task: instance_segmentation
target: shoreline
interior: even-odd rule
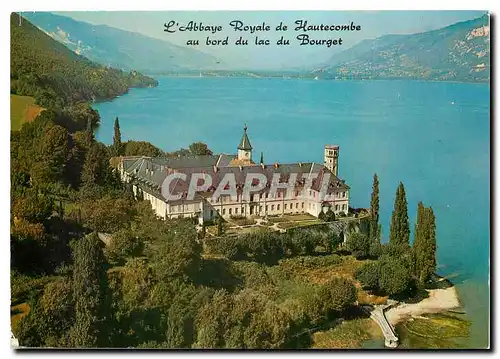
[[[425,314],[444,312],[450,310],[460,308],[461,305],[455,285],[444,289],[436,289],[426,290],[430,296],[417,303],[402,303],[386,311],[385,314],[387,321],[393,326],[411,317],[419,316]]]
[[[491,85],[491,78],[487,81],[477,81],[455,80],[445,80],[429,79],[405,77],[404,78],[396,77],[394,78],[373,78],[369,79],[365,78],[322,78],[321,81],[335,81],[342,82],[351,81],[355,82],[376,81],[408,81],[438,83],[472,84],[476,84]],[[218,75],[212,75],[205,74],[201,78],[249,78],[272,79],[285,79],[308,80],[315,80],[315,77],[295,77],[289,76],[285,77],[281,76],[263,76],[255,75],[257,76],[241,75],[230,76]],[[187,74],[156,74],[151,76],[159,77],[184,78],[200,78],[199,76]]]

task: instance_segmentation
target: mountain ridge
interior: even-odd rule
[[[157,81],[136,71],[126,72],[100,65],[72,51],[40,30],[28,20],[12,12],[10,19],[10,33],[11,37],[10,48],[11,53],[10,64],[11,73],[10,93],[13,95],[30,96],[34,98],[37,105],[47,108],[62,110],[75,107],[82,108],[81,104],[97,100],[106,100],[127,93],[130,87],[153,87],[158,85]]]
[[[39,28],[53,38],[67,46],[71,50],[101,64],[127,70],[136,70],[151,73],[176,70],[210,69],[220,67],[221,61],[213,56],[198,50],[176,45],[164,40],[154,38],[135,32],[120,29],[105,25],[96,25],[81,21],[75,20],[69,17],[47,12],[35,12],[23,14]]]
[[[393,34],[384,35],[375,39],[366,39],[340,53],[333,56],[325,63],[315,67],[311,72],[325,77],[342,78],[378,79],[387,78],[408,78],[434,80],[447,80],[484,82],[490,80],[490,53],[489,18],[487,14],[478,18],[455,23],[442,28],[436,29],[421,33],[397,35]]]

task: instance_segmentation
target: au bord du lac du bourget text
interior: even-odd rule
[[[164,32],[170,33],[181,32],[189,32],[198,33],[203,36],[202,45],[213,46],[226,46],[230,44],[238,46],[254,45],[259,46],[268,46],[272,44],[279,46],[286,46],[291,45],[291,41],[296,41],[300,45],[317,45],[329,47],[343,44],[343,39],[336,34],[338,32],[352,32],[361,30],[361,26],[352,22],[345,24],[311,24],[306,20],[296,20],[290,28],[296,35],[294,40],[290,40],[290,37],[280,35],[289,30],[289,26],[281,22],[277,26],[273,26],[265,22],[258,24],[248,24],[238,20],[229,21],[229,27],[237,34],[233,39],[228,36],[220,36],[223,29],[223,25],[214,25],[201,22],[190,21],[186,24],[181,24],[171,19],[170,21],[164,24]],[[194,38],[186,40],[186,45],[195,46],[200,45],[200,38]],[[273,31],[280,34],[276,38],[271,41],[266,35]],[[319,33],[324,36],[316,36]]]

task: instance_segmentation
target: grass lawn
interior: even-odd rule
[[[295,227],[304,227],[316,224],[323,223],[325,223],[318,219],[314,219],[312,220],[302,221],[288,222],[280,223],[279,222],[278,227],[283,229],[287,229]]]
[[[23,123],[31,121],[44,109],[34,103],[34,98],[27,96],[12,95],[11,93],[10,97],[11,109],[10,107],[11,117],[11,130],[19,130]]]
[[[338,349],[359,348],[362,341],[370,339],[374,339],[383,337],[383,334],[377,324],[372,320],[368,318],[361,319],[346,320],[329,330],[325,331],[317,332],[313,334],[313,340],[312,349]]]
[[[230,218],[228,221],[230,225],[247,226],[256,224],[256,220],[251,218]]]
[[[301,281],[318,284],[324,284],[334,277],[343,277],[355,282],[358,292],[358,302],[361,304],[369,304],[374,305],[383,304],[387,301],[387,296],[378,296],[364,290],[360,287],[359,283],[355,280],[354,276],[355,270],[370,260],[358,260],[351,256],[341,256],[333,254],[331,255],[312,257],[297,257],[288,259],[280,262],[280,269]]]
[[[307,213],[303,213],[305,214],[295,214],[285,215],[281,218],[286,218],[287,221],[296,221],[313,220],[317,219],[317,218]]]

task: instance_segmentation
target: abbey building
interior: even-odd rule
[[[121,157],[118,167],[122,181],[130,184],[135,194],[151,202],[152,208],[158,216],[163,218],[196,217],[199,223],[206,221],[212,221],[219,216],[226,218],[233,216],[268,216],[290,214],[308,213],[316,217],[323,211],[330,209],[337,214],[342,212],[347,214],[349,207],[349,186],[338,177],[339,163],[339,145],[326,145],[324,149],[324,163],[277,163],[265,165],[261,154],[259,163],[254,162],[251,144],[245,127],[235,155],[224,154],[199,156],[184,156],[173,158],[157,158],[141,156]],[[231,195],[225,194],[232,190]]]

